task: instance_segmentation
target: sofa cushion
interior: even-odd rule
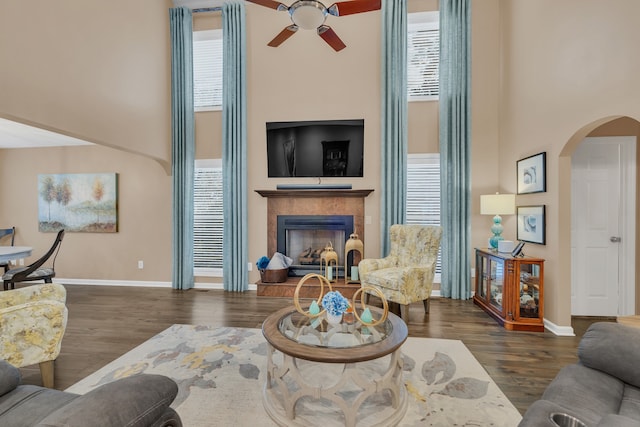
[[[640,427],[640,421],[634,420],[624,416],[615,414],[606,414],[597,425],[597,427]]]
[[[15,389],[19,384],[21,380],[21,375],[19,370],[8,362],[4,360],[0,360],[0,396],[1,396]]]
[[[542,399],[553,402],[566,409],[571,409],[573,413],[578,414],[577,418],[590,425],[596,424],[604,414],[617,413],[624,393],[625,386],[623,382],[598,370],[594,370],[579,364],[574,364],[563,367],[556,377],[547,388],[543,394]]]
[[[413,267],[399,267],[395,268],[386,268],[369,272],[365,275],[361,276],[363,283],[367,286],[372,286],[379,290],[385,297],[389,301],[401,304],[409,304],[415,301],[421,301],[426,300],[431,296],[433,271],[431,268]],[[366,293],[375,294],[371,290]]]
[[[619,379],[640,388],[640,363],[638,363],[638,355],[640,355],[640,329],[610,322],[599,322],[591,325],[585,333],[579,344],[578,355],[582,364],[614,376]]]
[[[368,284],[390,289],[399,290],[404,286],[403,277],[404,269],[397,267],[399,268],[387,268],[378,270],[372,272],[367,275],[367,280]]]
[[[0,425],[7,426],[34,426],[51,413],[60,407],[65,405],[78,397],[78,395],[32,385],[21,385],[12,391],[0,397]]]
[[[100,427],[137,427],[148,426],[163,415],[176,396],[178,391],[177,384],[171,379],[161,375],[139,374],[112,382],[101,386],[79,397],[67,405],[62,407],[42,420],[38,427],[83,427],[95,425],[96,420],[100,420]]]
[[[625,387],[623,397],[618,414],[631,418],[640,422],[640,389],[633,386],[627,384]]]

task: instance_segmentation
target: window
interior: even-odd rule
[[[222,167],[221,160],[196,160],[194,175],[194,275],[199,276],[222,276],[223,236],[223,206]]]
[[[406,224],[440,225],[440,159],[439,154],[409,154],[407,168]],[[439,281],[441,270],[441,254],[439,253],[436,268],[436,281]]]
[[[221,108],[222,104],[222,77],[223,67],[222,44],[222,30],[209,30],[205,31],[197,31],[193,33],[193,57],[194,91],[194,107],[196,111],[216,110]]]
[[[439,12],[420,12],[408,14],[407,70],[408,101],[414,101],[437,100],[439,92]]]

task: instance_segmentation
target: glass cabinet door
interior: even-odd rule
[[[488,284],[489,277],[488,262],[487,258],[478,254],[476,257],[476,266],[478,270],[477,272],[479,280],[477,281],[477,285],[476,294],[485,301],[486,299],[486,292]]]
[[[539,318],[540,288],[540,267],[538,264],[520,263],[519,292],[519,318]]]
[[[504,263],[491,259],[489,259],[490,284],[489,288],[491,305],[495,307],[498,311],[502,312],[503,301],[504,275]]]

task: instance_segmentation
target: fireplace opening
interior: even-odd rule
[[[289,272],[289,276],[301,277],[309,273],[321,273],[320,254],[330,243],[338,256],[337,277],[344,277],[345,256],[344,252],[346,240],[354,229],[354,221],[353,216],[347,215],[277,215],[277,251],[293,259]],[[352,264],[353,251],[348,255]]]

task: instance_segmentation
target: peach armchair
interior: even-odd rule
[[[43,385],[52,389],[54,385],[54,361],[60,353],[62,339],[66,328],[68,313],[66,306],[66,290],[61,284],[46,283],[7,291],[0,292],[0,358],[5,360],[15,367],[20,367],[39,364]]]
[[[388,301],[400,304],[400,315],[407,323],[409,319],[409,304],[418,301],[423,301],[425,312],[429,312],[429,299],[431,294],[437,259],[442,233],[441,227],[420,225],[396,225],[390,227],[390,234],[391,248],[388,256],[380,259],[363,259],[358,265],[362,286],[370,286],[376,288],[385,296]]]

